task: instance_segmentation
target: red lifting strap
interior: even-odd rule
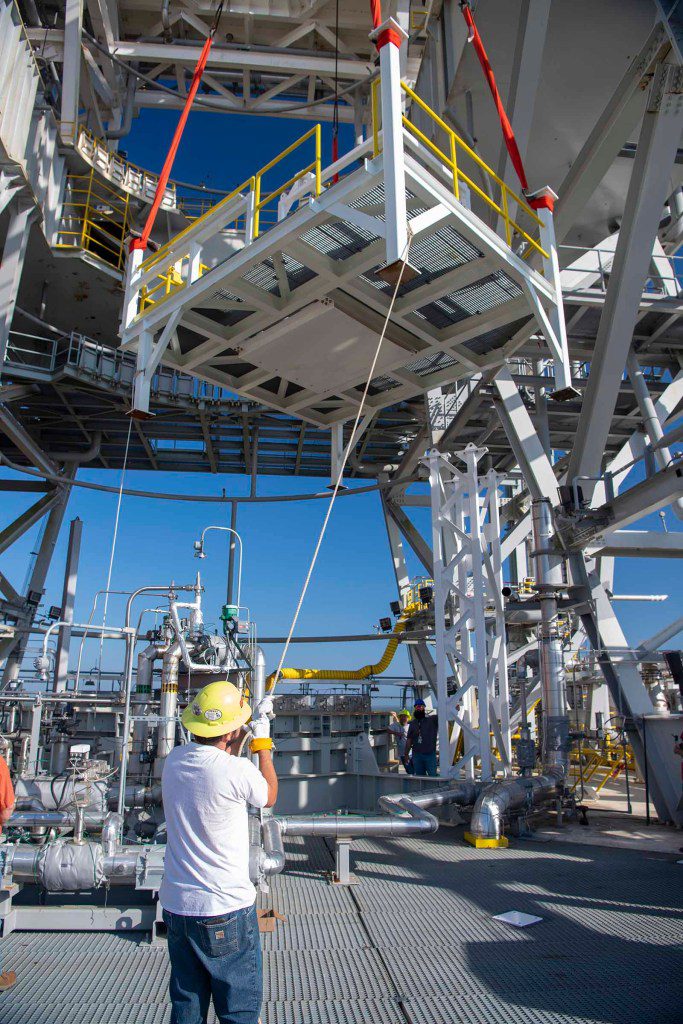
[[[130,251],[138,249],[146,250],[149,239],[162,201],[167,187],[173,165],[186,123],[206,66],[214,37],[222,11],[223,3],[220,2],[211,31],[205,42],[195,68],[191,85],[163,167],[159,177],[153,202],[143,229],[141,237],[132,241],[130,247]]]
[[[485,76],[488,82],[497,110],[505,143],[510,157],[524,193],[529,189],[522,161],[515,138],[513,130],[503,105],[496,83],[493,71],[488,59],[482,40],[475,24],[471,9],[468,3],[461,2],[461,8],[469,30],[469,37],[475,49]]]
[[[382,23],[381,4],[381,0],[370,0],[370,6],[373,25],[373,29],[377,29]]]

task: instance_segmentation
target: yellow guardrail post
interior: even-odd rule
[[[262,172],[259,172],[254,179],[253,193],[254,193],[253,227],[253,238],[257,239],[259,234],[260,218],[261,194],[261,182]]]
[[[372,120],[373,142],[373,158],[377,157],[379,153],[379,107],[378,100],[380,80],[375,78],[371,85],[371,102]]]
[[[457,163],[456,140],[455,134],[452,130],[449,134],[450,148],[450,153],[452,166],[453,180],[453,186],[455,198],[459,201],[459,187]]]
[[[507,192],[507,187],[504,183],[501,188],[501,198],[505,228],[507,245],[510,246],[511,242],[511,233],[509,212]]]
[[[86,243],[88,232],[88,227],[90,207],[94,170],[91,169],[88,181],[88,185],[83,213],[83,224],[81,238],[81,248],[87,249]]]
[[[318,123],[315,127],[315,195],[319,197],[323,188],[322,180],[323,168],[323,144],[321,131],[321,127]]]

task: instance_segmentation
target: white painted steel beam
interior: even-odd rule
[[[592,557],[609,558],[633,557],[654,558],[670,558],[683,557],[683,531],[670,532],[656,531],[617,530],[603,533],[585,549]]]
[[[648,273],[653,244],[669,187],[669,178],[683,127],[683,70],[660,64],[653,80],[634,165],[612,271],[595,344],[595,350],[575,443],[570,456],[568,475],[570,481],[578,477],[598,477],[601,472],[603,454],[638,311],[639,302]]]
[[[75,140],[79,114],[81,59],[81,44],[83,25],[83,0],[66,0],[65,17],[63,67],[61,90],[60,129],[63,137],[68,140]]]
[[[10,213],[0,265],[0,376],[3,367],[23,269],[30,231],[37,212],[33,206],[20,205],[20,201],[14,201],[10,207]]]
[[[554,471],[515,383],[508,369],[504,367],[496,376],[493,383],[497,397],[496,408],[516,459],[521,468],[530,493],[535,498],[547,497],[553,506],[559,504],[559,495],[557,482]]]
[[[280,53],[252,48],[248,50],[223,46],[213,46],[209,56],[208,67],[242,70],[246,65],[254,72],[272,72],[292,74],[300,72],[333,77],[335,73],[335,55],[321,56],[311,53]],[[140,61],[157,62],[167,61],[194,68],[200,55],[201,45],[183,45],[136,41],[117,40],[114,44],[114,51],[118,59],[134,62]],[[338,75],[341,80],[362,80],[369,76],[374,69],[369,61],[356,60],[340,55],[338,62]],[[75,4],[78,0],[69,0]]]
[[[657,23],[641,49],[633,60],[606,106],[558,190],[559,198],[556,209],[555,228],[558,241],[562,241],[566,236],[639,122],[645,107],[643,81],[655,62],[662,59],[670,48],[664,27]]]

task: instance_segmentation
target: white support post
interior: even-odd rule
[[[425,461],[429,465],[432,508],[436,658],[436,685],[439,719],[440,775],[458,777],[461,771],[473,779],[477,763],[481,766],[481,778],[485,780],[493,776],[490,731],[493,727],[505,772],[509,772],[510,754],[506,639],[501,595],[502,561],[499,538],[500,526],[497,499],[498,480],[494,473],[480,479],[477,465],[487,450],[470,445],[455,456],[467,465],[464,472],[456,468],[449,458],[432,447]],[[487,610],[492,605],[496,610],[492,632],[487,631]],[[463,753],[455,760],[456,743],[462,733]]]
[[[123,333],[131,324],[137,315],[138,311],[139,297],[137,286],[137,279],[139,275],[139,269],[144,259],[145,253],[142,248],[134,248],[129,252],[126,264],[126,279],[121,328]]]
[[[546,281],[551,284],[555,292],[556,300],[547,314],[552,334],[547,340],[553,356],[556,386],[552,397],[559,401],[569,400],[578,396],[578,392],[572,386],[569,354],[563,304],[562,289],[553,216],[554,203],[558,196],[547,186],[528,196],[529,204],[541,220],[540,235],[541,246],[548,255],[543,257],[543,270]]]
[[[401,72],[400,67],[400,47],[409,37],[394,18],[390,18],[369,36],[376,43],[380,58],[382,127],[386,217],[386,255],[387,269],[405,259],[408,238],[402,115]]]
[[[0,266],[0,376],[4,364],[9,336],[22,274],[26,250],[32,222],[35,215],[35,208],[23,208],[12,205]]]
[[[136,418],[143,418],[149,415],[149,406],[151,382],[151,375],[146,371],[153,354],[153,335],[151,331],[142,329],[138,342],[136,371],[133,392],[132,413]]]
[[[330,479],[330,487],[334,487],[342,465],[344,454],[343,427],[343,422],[333,424],[330,429],[330,466],[331,470]]]
[[[60,132],[64,140],[72,143],[76,142],[79,107],[81,60],[81,43],[83,24],[83,0],[66,0],[64,32],[64,53],[60,119]]]

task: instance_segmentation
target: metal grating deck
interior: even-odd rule
[[[671,859],[625,850],[565,844],[518,843],[507,850],[477,851],[463,845],[459,831],[444,829],[432,840],[364,841],[354,844],[354,869],[362,884],[347,889],[329,886],[322,872],[332,866],[332,856],[322,839],[288,839],[288,870],[259,901],[288,915],[274,933],[263,935],[266,995],[263,1024],[498,1024],[502,1019],[513,1024],[680,1024],[683,1001],[683,869]],[[3,964],[18,971],[19,984],[0,998],[0,1024],[168,1024],[171,1012],[165,1000],[168,970],[164,948],[153,949],[137,935],[60,933],[15,933],[2,943]],[[511,908],[539,915],[544,920],[528,930],[514,930],[492,918]]]

